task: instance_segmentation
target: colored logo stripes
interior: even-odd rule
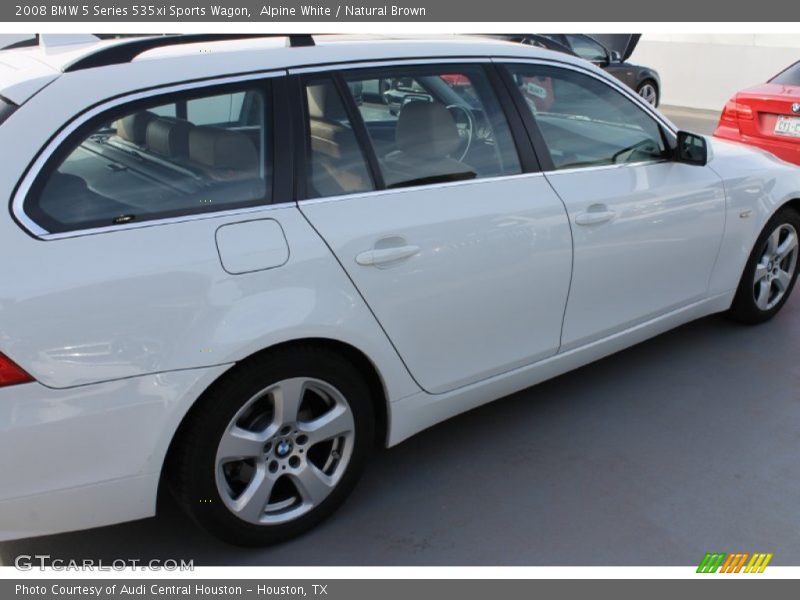
[[[703,559],[697,569],[696,573],[737,573],[741,572],[746,573],[763,573],[773,556],[773,553],[732,553],[728,554],[724,553],[706,553]]]

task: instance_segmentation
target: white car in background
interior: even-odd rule
[[[0,188],[9,208],[0,219],[0,254],[4,257],[0,315],[0,540],[92,527],[152,516],[162,481],[196,521],[223,539],[240,544],[273,543],[305,531],[333,511],[350,492],[375,444],[391,446],[444,419],[598,359],[695,318],[723,311],[748,324],[770,319],[785,303],[797,276],[800,177],[794,168],[758,151],[681,132],[627,87],[585,61],[528,46],[473,38],[397,39],[291,36],[169,36],[101,41],[86,37],[42,37],[35,46],[0,54]]]

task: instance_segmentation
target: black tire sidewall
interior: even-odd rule
[[[237,545],[266,545],[282,541],[298,535],[315,526],[338,508],[355,486],[374,443],[374,413],[368,387],[351,363],[331,352],[309,348],[258,357],[235,367],[204,395],[187,425],[178,453],[177,495],[184,508],[195,521],[221,539]],[[216,452],[221,436],[239,409],[258,392],[278,381],[293,377],[309,377],[324,381],[335,387],[346,399],[352,411],[355,427],[353,451],[345,472],[336,487],[324,501],[309,512],[290,522],[276,525],[257,525],[242,520],[231,513],[219,496],[215,480]]]

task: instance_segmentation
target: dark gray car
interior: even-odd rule
[[[627,62],[640,38],[640,34],[605,35],[600,38],[584,34],[548,34],[547,37],[567,47],[576,55],[597,65],[633,89],[649,103],[654,106],[658,106],[660,95],[660,77],[655,69]]]
[[[578,56],[595,64],[627,85],[653,106],[658,106],[661,93],[661,82],[657,71],[650,67],[633,64],[627,61],[639,41],[640,34],[617,34],[592,36],[585,34],[504,34],[491,36],[563,52]]]

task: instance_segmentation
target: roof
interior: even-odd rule
[[[479,57],[492,56],[539,58],[553,58],[566,62],[579,60],[539,48],[477,36],[419,36],[325,35],[315,36],[315,46],[287,47],[288,36],[274,36],[248,37],[166,45],[146,50],[119,64],[110,64],[94,68],[82,67],[92,64],[91,57],[113,48],[121,49],[135,38],[87,41],[87,36],[75,37],[76,43],[66,43],[63,35],[60,45],[45,45],[0,51],[0,94],[18,104],[23,103],[43,87],[59,77],[72,76],[85,71],[106,70],[110,77],[126,66],[133,73],[143,73],[143,69],[130,66],[149,66],[148,71],[153,71],[153,61],[159,61],[158,71],[166,83],[176,81],[175,73],[180,73],[182,79],[217,77],[238,73],[355,61],[375,61],[404,58]],[[147,74],[153,85],[160,85],[158,74]],[[167,40],[164,36],[151,36],[155,40]],[[83,68],[74,71],[76,65]]]

